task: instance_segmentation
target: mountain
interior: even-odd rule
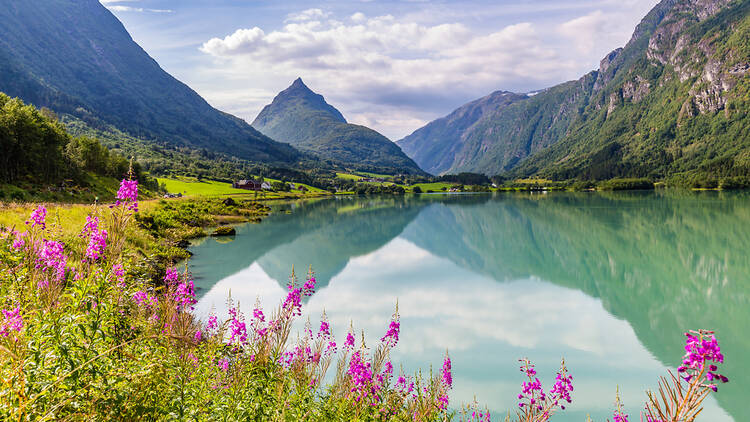
[[[396,144],[377,132],[364,126],[349,124],[338,110],[328,104],[322,96],[312,92],[299,77],[286,89],[279,93],[269,105],[265,106],[251,125],[266,135],[283,142],[287,142],[300,150],[312,152],[334,164],[359,170],[389,173],[419,174],[423,172]]]
[[[83,122],[91,128],[113,127],[134,137],[155,143],[219,152],[258,162],[290,163],[297,160],[301,154],[290,146],[276,142],[261,134],[244,121],[215,109],[190,88],[168,74],[135,42],[114,15],[96,0],[30,0],[5,2],[0,12],[0,90],[37,106],[50,108],[65,119]]]
[[[507,105],[488,110],[477,120],[464,128],[454,124],[458,136],[425,137],[421,135],[431,124],[398,142],[412,157],[418,157],[417,151],[434,149],[427,160],[419,162],[425,168],[440,168],[442,172],[474,171],[491,175],[504,172],[515,177],[539,176],[555,179],[603,179],[615,177],[649,177],[660,179],[690,175],[736,176],[750,174],[750,120],[747,115],[750,105],[750,14],[750,0],[663,0],[641,21],[627,45],[610,53],[601,61],[599,69],[575,81],[565,83]]]
[[[466,155],[467,145],[467,138],[474,125],[488,115],[499,111],[516,102],[527,98],[527,96],[503,91],[497,91],[485,97],[466,104],[445,117],[432,122],[403,139],[397,142],[404,152],[426,171],[433,174],[440,174],[453,169],[455,161],[465,161],[458,158]]]

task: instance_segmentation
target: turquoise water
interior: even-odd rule
[[[318,291],[306,302],[306,313],[315,321],[324,309],[339,339],[343,339],[351,321],[357,330],[364,329],[370,345],[383,335],[398,300],[402,324],[401,341],[391,357],[408,372],[440,366],[445,349],[450,349],[454,371],[453,404],[471,401],[474,396],[498,415],[515,408],[521,377],[516,360],[526,356],[536,363],[544,386],[549,389],[562,356],[574,375],[574,404],[552,420],[582,422],[587,414],[602,422],[611,412],[617,386],[630,416],[637,416],[645,401],[644,389],[656,387],[657,377],[680,362],[685,330],[699,328],[716,329],[727,360],[722,369],[732,380],[708,401],[699,422],[750,421],[750,414],[742,401],[750,387],[750,341],[747,335],[750,324],[750,194],[655,192],[650,193],[570,194],[425,195],[401,198],[342,198],[275,206],[277,211],[260,224],[242,225],[233,239],[206,239],[192,247],[191,267],[201,296],[196,311],[204,317],[212,310],[225,316],[229,294],[248,314],[257,299],[268,311],[282,299],[293,264],[300,274],[312,265],[318,280]]]

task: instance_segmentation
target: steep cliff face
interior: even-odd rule
[[[416,174],[423,173],[419,167],[394,143],[376,131],[360,125],[349,124],[338,110],[326,102],[324,97],[311,91],[299,77],[286,89],[279,93],[269,105],[265,106],[253,122],[253,127],[270,137],[290,144],[304,151],[310,152],[335,165],[366,171],[372,171],[393,174],[401,173]]]
[[[294,162],[301,155],[288,145],[276,142],[261,134],[242,120],[212,108],[207,102],[187,86],[167,73],[135,43],[117,18],[96,0],[28,0],[3,2],[0,14],[0,90],[41,107],[47,107],[62,115],[68,115],[93,127],[114,127],[128,134],[154,143],[217,151],[254,161],[279,162]]]
[[[472,171],[488,174],[506,173],[521,177],[536,175],[558,179],[597,179],[627,176],[669,177],[686,173],[722,176],[750,174],[750,117],[750,81],[750,0],[664,0],[654,7],[636,28],[628,44],[613,51],[602,59],[598,70],[576,81],[560,85],[488,112],[466,127],[453,126],[452,136],[417,137],[437,121],[399,142],[410,156],[417,157],[425,168],[436,168],[443,172]]]
[[[564,139],[528,159],[512,172],[517,175],[537,174],[560,179],[576,178],[589,179],[629,176],[664,178],[687,174],[709,174],[716,177],[750,174],[750,120],[747,116],[750,96],[748,78],[750,71],[750,2],[722,0],[663,1],[644,20],[627,46],[612,59],[605,59],[589,105],[573,125]]]
[[[552,144],[565,134],[570,124],[586,104],[596,78],[596,71],[578,80],[565,83],[531,95],[510,93],[500,91],[461,107],[449,115],[431,123],[398,142],[407,154],[414,158],[424,168],[433,174],[454,173],[465,171],[495,175],[512,168],[527,156]]]

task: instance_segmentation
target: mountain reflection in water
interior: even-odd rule
[[[402,317],[402,338],[392,357],[408,371],[439,364],[446,348],[450,350],[456,375],[453,404],[470,401],[474,395],[497,413],[513,409],[521,380],[515,360],[527,356],[536,362],[544,384],[550,388],[559,359],[564,356],[575,377],[574,405],[553,420],[584,420],[587,412],[600,421],[609,416],[617,384],[630,415],[638,415],[645,400],[644,388],[655,388],[658,375],[679,363],[686,329],[703,328],[716,330],[727,359],[722,371],[732,380],[708,401],[700,421],[746,421],[750,415],[742,404],[742,393],[749,390],[750,342],[744,334],[750,322],[750,266],[745,249],[750,242],[750,198],[747,194],[657,192],[656,193],[573,194],[427,195],[405,197],[343,198],[279,206],[292,213],[276,212],[262,223],[241,226],[232,242],[221,244],[210,238],[193,247],[191,265],[201,297],[197,310],[203,317],[211,310],[225,316],[228,294],[248,311],[259,296],[265,309],[273,308],[283,296],[293,264],[299,276],[312,264],[318,280],[318,292],[306,303],[306,314],[315,319],[325,309],[338,337],[345,335],[351,321],[365,332],[371,345],[382,335],[397,299]]]

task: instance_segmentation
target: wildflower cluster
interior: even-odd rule
[[[628,422],[628,414],[624,413],[622,403],[619,394],[619,387],[616,395],[615,410],[613,414],[613,422]]]
[[[31,226],[33,228],[39,226],[42,230],[46,230],[46,219],[47,211],[46,207],[42,205],[35,209],[30,216],[29,220],[26,221],[26,224]]]
[[[527,359],[521,359],[522,364],[519,370],[526,375],[527,381],[522,382],[521,388],[521,392],[518,396],[519,401],[518,405],[520,410],[518,414],[519,420],[530,421],[547,421],[558,407],[562,410],[566,409],[564,403],[572,403],[571,391],[573,391],[572,376],[568,374],[564,360],[562,361],[560,369],[557,374],[555,383],[549,392],[545,392],[540,381],[536,376],[537,372],[533,364]]]
[[[469,404],[462,406],[458,414],[459,421],[464,422],[491,422],[492,419],[490,411],[486,408],[481,408],[475,397],[473,402]]]
[[[138,183],[136,180],[132,180],[122,179],[121,184],[116,196],[117,200],[115,203],[115,206],[119,206],[125,204],[129,210],[136,212],[138,211],[138,204],[137,200],[138,196]]]
[[[108,235],[107,230],[99,229],[99,218],[96,216],[87,216],[87,222],[81,234],[81,236],[88,239],[88,244],[86,249],[85,256],[91,261],[96,261],[101,257],[106,247],[106,243]]]
[[[645,418],[647,422],[684,421],[692,422],[702,410],[702,403],[709,393],[718,391],[717,381],[724,383],[729,381],[727,377],[718,373],[718,364],[723,363],[724,357],[713,331],[703,330],[685,332],[687,338],[682,363],[678,368],[678,375],[669,372],[669,378],[661,377],[659,384],[659,394],[655,394],[651,391],[647,392],[648,400],[645,410]]]
[[[707,331],[685,333],[687,339],[685,348],[686,352],[683,358],[682,366],[678,367],[678,372],[683,374],[682,377],[686,382],[690,382],[693,378],[704,376],[708,383],[702,383],[699,385],[712,389],[715,393],[718,389],[715,382],[718,381],[724,383],[729,382],[726,376],[716,373],[718,369],[716,363],[723,363],[724,357],[713,332]]]
[[[20,332],[23,327],[23,320],[20,314],[20,306],[17,305],[15,309],[8,310],[2,309],[2,315],[3,319],[0,325],[0,337],[8,337],[13,331]]]

